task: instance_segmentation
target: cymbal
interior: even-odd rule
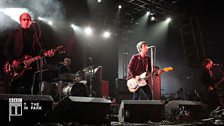
[[[76,77],[81,76],[83,75],[84,71],[78,71],[74,74]]]
[[[94,66],[89,66],[85,68],[84,67],[83,71],[86,76],[90,75],[94,73]]]

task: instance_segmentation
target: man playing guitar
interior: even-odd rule
[[[217,80],[213,74],[212,68],[213,66],[213,61],[211,59],[207,58],[203,60],[203,70],[201,78],[201,81],[205,88],[205,92],[207,99],[205,102],[208,106],[208,109],[210,112],[214,110],[219,106],[220,106],[224,107],[222,102],[218,96],[217,91],[219,86],[224,80],[224,78],[223,78],[219,80]]]
[[[34,28],[31,28],[32,22],[31,16],[30,14],[25,12],[26,13],[21,14],[19,18],[20,22],[20,28],[14,31],[10,34],[9,35],[5,43],[4,50],[5,55],[6,55],[7,62],[13,66],[15,68],[24,67],[19,65],[21,65],[21,61],[18,60],[23,58],[25,59],[28,58],[25,56],[29,56],[34,57],[38,55],[43,56],[41,55],[47,56],[51,56],[55,55],[53,50],[44,51],[42,48],[40,36],[35,32]],[[24,72],[19,78],[17,78],[10,80],[9,93],[16,94],[31,94],[33,86],[33,77],[35,72],[40,70],[40,62],[35,62],[31,64],[30,65],[30,69],[25,71]],[[37,94],[39,90],[40,89],[34,89],[34,90],[33,94]],[[35,84],[38,88],[39,86]]]
[[[140,99],[140,91],[142,91],[146,98],[146,99],[151,100],[152,98],[152,93],[151,89],[148,84],[150,82],[147,79],[151,78],[148,75],[152,74],[151,73],[151,60],[149,56],[147,54],[149,48],[147,43],[144,41],[142,41],[138,43],[137,44],[136,46],[139,53],[132,56],[132,57],[129,63],[128,68],[128,73],[127,80],[133,79],[137,80],[141,79],[141,77],[140,75],[145,72],[147,72],[146,73],[146,77],[149,77],[149,78],[144,78],[147,80],[146,81],[147,84],[138,88],[137,90],[133,92],[133,96],[132,98],[133,100],[137,100]],[[161,72],[159,71],[156,75],[157,75]]]

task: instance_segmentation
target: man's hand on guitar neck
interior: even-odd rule
[[[162,74],[163,72],[163,70],[159,69],[156,73],[155,75],[158,76]]]

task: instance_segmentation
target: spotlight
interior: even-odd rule
[[[154,21],[155,19],[155,17],[153,15],[151,18],[151,21]]]
[[[109,38],[111,34],[110,32],[106,31],[103,33],[103,37],[105,38]]]
[[[52,21],[48,21],[48,24],[51,25],[54,23]]]
[[[88,28],[85,28],[85,32],[87,35],[91,35],[92,33],[92,29],[90,27],[86,27]]]
[[[146,15],[150,15],[150,12],[148,11],[147,10]]]
[[[118,8],[121,9],[123,7],[120,5],[118,5]]]
[[[38,20],[42,20],[43,22],[44,18],[40,17],[38,17]]]
[[[79,29],[81,28],[76,25],[72,24],[70,25],[73,30],[77,32],[77,31],[81,30]]]
[[[96,1],[100,3],[101,1],[102,0],[98,0]]]
[[[171,20],[171,18],[169,17],[165,20],[169,23]]]

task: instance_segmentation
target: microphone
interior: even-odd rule
[[[93,62],[93,58],[92,57],[88,57],[88,60],[89,58],[91,65]]]
[[[213,64],[213,66],[223,66],[220,64]]]
[[[150,48],[154,48],[156,46],[148,46],[147,48],[149,49]]]

